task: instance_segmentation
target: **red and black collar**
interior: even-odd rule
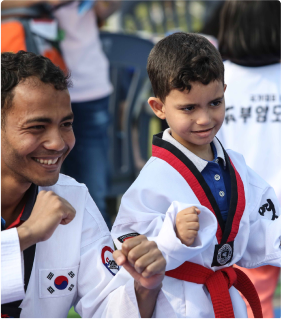
[[[232,243],[238,233],[240,221],[244,212],[245,206],[245,199],[244,186],[240,176],[225,150],[223,149],[227,165],[227,169],[230,173],[231,183],[231,193],[230,204],[226,223],[224,223],[220,210],[212,193],[210,188],[202,175],[188,157],[185,156],[182,152],[169,142],[162,140],[162,133],[153,136],[152,155],[165,161],[181,174],[191,188],[201,204],[209,209],[216,217],[218,222],[218,226],[216,236],[219,244]]]

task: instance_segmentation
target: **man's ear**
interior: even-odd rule
[[[224,83],[224,93],[227,87],[226,83],[225,85]]]
[[[166,119],[164,103],[163,105],[162,101],[158,98],[154,97],[150,97],[148,100],[148,103],[153,111],[157,117],[164,120],[165,119]]]

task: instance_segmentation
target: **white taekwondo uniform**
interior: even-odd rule
[[[242,155],[229,150],[225,154],[217,138],[213,140],[218,154],[225,158],[230,171],[231,185],[231,198],[226,224],[223,220],[214,197],[201,172],[207,162],[194,155],[170,136],[165,130],[162,140],[162,133],[154,136],[152,152],[152,156],[142,170],[136,180],[123,196],[118,214],[111,233],[118,249],[125,239],[138,234],[144,234],[151,240],[155,240],[167,261],[166,271],[176,269],[186,261],[192,262],[214,271],[237,264],[244,267],[251,268],[267,264],[281,266],[281,250],[280,246],[281,228],[280,208],[274,191],[268,184],[246,165]],[[209,293],[204,285],[188,282],[165,276],[163,283],[163,291],[169,299],[178,317],[214,317],[214,312]],[[175,219],[178,212],[190,206],[197,206],[201,212],[199,216],[200,229],[193,245],[188,247],[181,243],[175,232]],[[237,290],[232,286],[229,290],[235,317],[247,317],[245,304]]]
[[[230,61],[224,62],[225,72],[225,82],[228,86],[225,92],[225,97],[226,111],[225,120],[217,136],[225,148],[235,150],[243,155],[247,164],[273,187],[281,205],[281,168],[280,164],[281,152],[281,64],[279,63],[257,67],[249,67],[238,65]]]
[[[59,180],[55,185],[48,187],[39,187],[39,191],[44,190],[51,190],[68,201],[76,209],[76,215],[73,221],[65,226],[59,225],[53,234],[47,241],[36,244],[35,256],[32,270],[26,293],[24,293],[23,276],[23,266],[16,227],[1,232],[1,290],[2,304],[22,299],[20,317],[66,317],[70,308],[73,304],[76,311],[83,317],[140,317],[134,289],[134,280],[122,267],[118,273],[119,268],[112,258],[113,244],[110,233],[98,209],[89,194],[85,185],[77,183],[74,179],[60,174]],[[161,289],[158,296],[154,316],[159,317],[169,316],[174,317],[174,313]]]

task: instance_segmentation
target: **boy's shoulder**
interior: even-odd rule
[[[183,179],[183,178],[178,172],[178,171],[165,161],[157,157],[151,156],[150,158],[140,172],[138,178],[142,179],[147,180],[147,183],[151,182],[153,184],[158,183],[156,184],[168,182],[172,179],[175,180],[179,179]]]

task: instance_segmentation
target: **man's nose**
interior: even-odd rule
[[[50,130],[48,133],[44,143],[44,146],[46,149],[60,151],[64,149],[66,144],[61,133],[58,129],[54,130]]]

